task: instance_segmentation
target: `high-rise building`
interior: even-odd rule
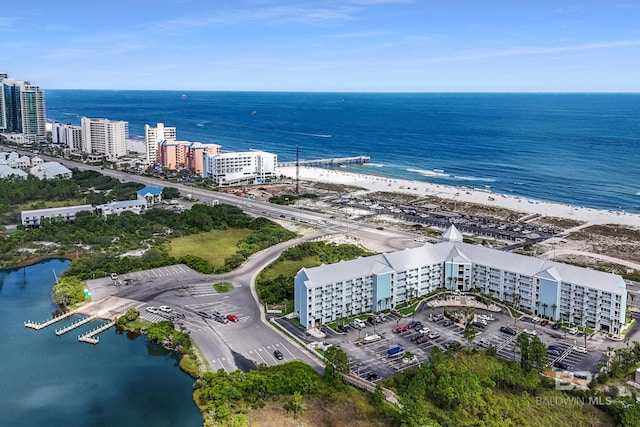
[[[31,143],[37,143],[46,139],[46,125],[45,102],[44,94],[39,87],[28,82],[15,80],[10,78],[4,73],[0,73],[0,132],[16,134],[22,134],[24,142]]]
[[[170,142],[176,142],[176,127],[165,127],[163,123],[158,123],[155,128],[145,123],[145,135],[146,153],[147,159],[150,164],[155,164],[158,160],[158,148],[161,142],[165,141]]]
[[[173,170],[185,168],[193,171],[199,174],[203,173],[203,157],[205,154],[214,155],[220,153],[221,146],[213,143],[205,143],[185,141],[168,141],[166,140],[161,142],[158,148],[158,163],[164,167]]]
[[[82,151],[82,129],[80,126],[76,126],[69,124],[62,124],[58,122],[54,122],[52,125],[52,143],[65,145],[74,151],[78,152]]]
[[[276,178],[277,174],[277,155],[259,150],[252,150],[254,151],[242,152],[217,153],[215,154],[203,153],[203,168],[202,177],[212,179],[217,186],[228,186],[252,184],[265,182],[267,180]]]
[[[81,121],[82,135],[82,151],[91,154],[99,154],[104,155],[108,160],[113,160],[126,155],[126,141],[128,137],[128,122],[124,121],[113,121],[106,119],[94,119],[82,117]]]

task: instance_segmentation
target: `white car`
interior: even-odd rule
[[[430,329],[425,327],[418,330],[418,332],[419,334],[424,335],[428,334],[430,331]]]
[[[533,329],[525,329],[524,328],[523,333],[533,336],[535,336],[537,335],[537,331]]]
[[[148,306],[147,308],[146,306],[146,311],[150,313],[156,314],[160,312],[159,311],[158,308],[152,306]]]
[[[578,329],[577,327],[573,327],[569,329],[568,328],[568,333],[574,335],[576,335],[578,333]]]
[[[159,309],[159,310],[166,313],[170,313],[172,311],[171,307],[164,305],[157,308]]]
[[[539,317],[535,317],[532,319],[532,323],[537,323],[541,320],[540,319]]]
[[[585,354],[589,351],[584,347],[578,346],[574,346],[572,350],[581,353],[585,353]]]
[[[440,337],[440,333],[437,331],[432,331],[426,336],[430,339],[435,339]]]

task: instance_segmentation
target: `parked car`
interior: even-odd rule
[[[540,326],[546,326],[550,323],[549,322],[547,319],[543,319],[540,324],[542,325]]]
[[[420,329],[419,328],[418,333],[422,335],[426,335],[429,334],[430,330],[429,328],[424,327]]]
[[[278,360],[283,360],[284,358],[283,354],[279,350],[275,350],[273,353],[274,357]]]
[[[483,339],[481,340],[479,340],[477,344],[478,346],[483,348],[487,348],[492,344],[488,341]]]
[[[567,332],[570,334],[575,335],[578,333],[578,328],[576,327],[571,327],[573,328],[569,328]]]
[[[366,376],[366,380],[371,381],[378,379],[378,374],[374,372],[368,372]]]
[[[482,322],[476,321],[472,323],[472,325],[477,328],[479,328],[484,329],[486,326],[486,324]]]
[[[419,322],[417,321],[411,321],[408,325],[410,329],[415,329],[415,326],[419,324]]]
[[[425,336],[421,336],[417,338],[416,343],[418,344],[422,344],[427,342],[428,340],[429,339]]]
[[[204,311],[198,311],[195,313],[204,318],[210,319],[213,317],[210,314]]]
[[[159,310],[166,313],[170,313],[172,311],[171,307],[165,305],[161,305],[163,306],[158,307]]]
[[[394,330],[394,332],[399,333],[405,332],[409,330],[409,326],[407,325],[398,325]]]
[[[224,316],[219,314],[215,314],[213,319],[219,322],[224,324],[228,323],[229,320]]]
[[[339,331],[344,332],[348,332],[349,330],[348,326],[342,325],[338,325],[337,327]]]
[[[560,329],[561,325],[560,323],[555,323],[552,325],[552,329],[555,330],[556,330]]]
[[[434,315],[432,320],[435,322],[438,322],[444,319],[444,315],[442,314],[438,314]]]
[[[234,322],[234,323],[239,321],[239,318],[234,314],[228,314],[226,317],[229,321]]]
[[[442,325],[445,327],[447,327],[453,325],[454,322],[452,320],[448,319],[444,321]]]
[[[566,363],[562,361],[558,361],[554,363],[554,366],[560,369],[567,370],[571,370],[572,367]]]
[[[532,323],[538,323],[540,320],[540,318],[536,316],[537,317],[532,318]]]
[[[423,326],[423,325],[420,321],[416,321],[412,328],[412,329],[417,330],[421,329]]]
[[[534,329],[524,329],[523,332],[524,333],[528,335],[535,336],[537,335],[537,331]]]
[[[146,306],[146,311],[150,313],[156,314],[159,313],[159,309],[153,306],[148,306],[147,308]]]
[[[561,351],[556,349],[547,349],[547,353],[548,355],[556,357],[561,355]]]
[[[574,346],[573,349],[573,351],[586,354],[588,352],[587,348],[580,346]]]
[[[436,331],[432,331],[428,333],[427,336],[430,339],[435,339],[440,337],[440,332]]]
[[[370,316],[367,320],[367,323],[371,323],[369,324],[374,325],[378,323],[378,319],[374,316]]]
[[[499,330],[504,333],[511,335],[517,335],[517,330],[514,329],[506,326],[502,326]]]

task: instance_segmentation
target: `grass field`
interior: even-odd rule
[[[178,258],[185,255],[196,255],[208,261],[211,265],[215,267],[223,265],[225,258],[236,253],[237,247],[237,243],[251,232],[249,229],[230,229],[228,230],[216,230],[177,238],[171,241],[170,246],[170,255]]]
[[[280,275],[284,275],[286,277],[294,277],[297,272],[303,267],[308,268],[318,266],[322,264],[316,259],[311,257],[307,257],[300,261],[281,260],[273,264],[261,272],[261,278],[266,281],[271,280]]]

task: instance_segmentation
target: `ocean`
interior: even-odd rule
[[[571,94],[469,93],[323,93],[58,90],[46,90],[47,118],[65,123],[79,124],[81,116],[128,121],[131,138],[144,138],[144,124],[154,126],[160,122],[177,128],[178,140],[219,143],[224,151],[263,150],[277,154],[280,161],[294,161],[298,146],[300,159],[311,159],[367,155],[371,157],[371,165],[347,167],[349,171],[473,188],[478,188],[535,199],[610,210],[623,210],[637,213],[640,208],[640,186],[634,171],[640,159],[640,94]]]
[[[99,345],[80,343],[77,339],[78,334],[89,331],[105,321],[93,322],[59,337],[54,330],[73,321],[68,319],[38,331],[24,328],[23,321],[43,321],[51,317],[56,309],[50,298],[54,281],[68,266],[69,260],[52,259],[27,267],[10,270],[0,270],[0,393],[0,425],[15,427],[47,426],[52,427],[136,427],[140,426],[191,427],[202,426],[203,419],[192,398],[192,379],[180,370],[176,355],[148,342],[143,336],[117,334],[113,328],[101,333]]]

